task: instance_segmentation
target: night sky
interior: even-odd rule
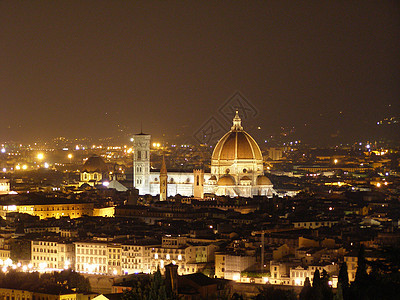
[[[100,138],[118,134],[118,128],[130,132],[139,132],[141,122],[144,130],[159,139],[165,133],[165,139],[172,139],[177,135],[190,137],[212,117],[221,120],[219,109],[238,90],[256,110],[256,117],[244,120],[244,125],[258,140],[281,131],[281,127],[295,127],[297,137],[310,141],[327,141],[332,138],[341,141],[351,141],[360,138],[373,138],[380,134],[396,135],[394,126],[377,128],[376,122],[386,117],[400,115],[400,1],[243,1],[222,2],[218,1],[111,1],[0,1],[0,97],[2,113],[0,119],[0,141],[32,141],[60,136]]]

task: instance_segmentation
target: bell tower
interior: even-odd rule
[[[164,155],[163,157],[162,166],[160,170],[160,191],[159,200],[162,201],[166,201],[167,199],[167,181],[168,177],[167,172]]]
[[[142,195],[149,194],[150,192],[150,143],[151,135],[147,134],[141,132],[141,133],[133,135],[133,186],[139,190],[139,194]]]
[[[204,173],[203,169],[194,169],[193,172],[194,176],[193,191],[194,198],[203,199],[204,197]]]

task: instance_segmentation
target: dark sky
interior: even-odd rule
[[[262,127],[256,132],[250,132],[260,138],[279,132],[279,128],[294,126],[299,136],[307,140],[322,140],[334,133],[343,141],[376,135],[376,122],[387,116],[400,116],[400,1],[195,1],[0,1],[0,98],[2,110],[0,121],[0,140],[32,141],[38,138],[91,136],[104,137],[116,134],[118,125],[132,132],[140,131],[141,121],[144,130],[159,138],[163,134],[170,138],[178,134],[192,135],[212,116],[220,119],[219,109],[236,91],[240,91],[258,112],[257,116],[244,122],[245,128]]]

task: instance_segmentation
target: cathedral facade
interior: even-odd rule
[[[174,196],[178,194],[189,197],[202,198],[205,193],[219,195],[224,195],[232,197],[251,197],[259,195],[272,197],[274,193],[273,186],[270,180],[264,175],[262,154],[257,142],[244,130],[237,110],[231,129],[224,135],[215,146],[211,160],[211,173],[205,173],[201,170],[193,170],[193,172],[167,172],[164,161],[161,172],[152,172],[150,166],[150,135],[141,133],[133,136],[133,147],[134,151],[133,158],[133,183],[141,195],[150,194],[154,196],[160,195],[163,201],[165,192],[169,196]]]

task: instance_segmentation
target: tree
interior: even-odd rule
[[[320,277],[320,273],[318,269],[316,269],[316,270],[314,273],[312,289],[311,294],[311,298],[313,299],[322,300],[323,298],[322,286],[322,282]]]
[[[324,269],[322,272],[321,280],[320,280],[322,296],[323,296],[323,299],[331,299],[333,298],[333,294],[331,286],[329,283],[330,279],[328,274],[326,270]]]
[[[342,299],[348,299],[349,295],[349,281],[348,274],[347,263],[345,262],[344,261],[340,268],[338,278],[338,283],[337,296],[340,292],[340,295],[335,298],[339,297]]]
[[[312,289],[310,281],[308,277],[307,276],[304,282],[304,285],[299,295],[299,299],[301,300],[305,300],[310,299]]]
[[[340,268],[338,278],[338,283],[340,283],[343,291],[347,290],[349,287],[349,283],[348,272],[347,263],[345,262],[344,261]]]
[[[338,282],[337,292],[336,293],[334,297],[334,300],[344,300],[343,290],[340,282]]]
[[[356,285],[364,285],[366,282],[368,276],[367,271],[365,256],[365,250],[364,245],[361,245],[358,255],[358,263],[356,272],[355,279],[354,281]]]
[[[316,271],[314,272],[313,281],[313,285],[311,285],[315,288],[319,286],[320,286],[320,273],[318,269],[316,269]]]
[[[263,289],[259,289],[259,294],[253,299],[258,300],[293,300],[297,299],[296,293],[292,290],[291,290],[276,288],[272,286],[267,286],[269,287],[264,287]]]
[[[15,263],[21,260],[30,260],[31,258],[31,244],[29,240],[17,239],[11,239],[10,246],[10,257]]]
[[[162,276],[159,267],[150,280],[140,280],[134,283],[131,290],[125,291],[122,297],[123,300],[173,300],[177,299],[177,295],[172,294],[168,295],[166,286],[165,281]]]

